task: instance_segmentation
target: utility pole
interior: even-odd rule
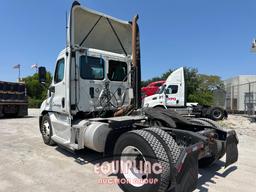
[[[252,104],[253,105],[251,97],[252,97],[251,92],[251,84],[249,81],[249,111],[248,109],[249,115],[252,115],[253,113],[252,109],[253,110]]]
[[[256,53],[256,41],[254,38],[253,40],[251,50],[252,52]],[[254,101],[253,97],[254,93],[252,93],[252,114],[254,114],[254,102],[253,99]],[[251,94],[250,96],[251,92],[250,94],[251,90],[251,85],[249,82],[249,104],[251,100]]]

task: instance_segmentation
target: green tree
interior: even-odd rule
[[[224,86],[223,82],[220,78],[219,76],[213,75],[208,75],[200,74],[198,78],[200,82],[201,87],[199,88],[202,90],[212,90],[218,88],[224,88]]]
[[[25,83],[27,88],[27,93],[28,97],[29,107],[38,108],[46,97],[47,95],[47,90],[51,83],[52,77],[50,72],[47,72],[46,77],[46,84],[44,85],[39,84],[38,75],[36,72],[34,75],[30,76],[28,76],[22,79]]]

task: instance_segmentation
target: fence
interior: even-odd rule
[[[232,84],[230,83],[225,85],[226,96],[225,97],[225,107],[229,112],[236,113],[242,113],[250,115],[254,115],[256,110],[256,81],[252,82],[251,82],[240,84]]]

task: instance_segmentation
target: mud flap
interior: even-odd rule
[[[236,134],[236,132],[235,131],[231,131],[227,133],[229,134],[228,135],[226,141],[226,160],[225,167],[226,167],[234,163],[238,160],[238,147],[237,149],[238,140]]]
[[[175,187],[174,185],[169,188],[168,192],[192,192],[197,187],[198,173],[198,158],[199,152],[203,146],[203,143],[199,143],[185,149],[184,150],[182,155],[181,156],[180,164],[178,165],[177,166],[178,174],[177,172]]]

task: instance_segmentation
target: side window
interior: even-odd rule
[[[169,85],[166,90],[166,94],[176,94],[178,91],[178,85]]]
[[[162,94],[164,92],[166,85],[161,85],[163,86],[159,87],[159,90],[155,93],[158,94]]]
[[[127,64],[124,62],[119,61],[109,60],[109,69],[108,76],[109,80],[114,81],[126,81],[127,77]]]
[[[60,59],[57,63],[56,69],[54,77],[54,82],[57,83],[61,82],[64,78],[64,73],[65,61],[64,59]]]
[[[104,78],[104,60],[101,58],[94,57],[88,56],[81,56],[80,59],[80,74],[81,78],[89,80],[103,80]]]

